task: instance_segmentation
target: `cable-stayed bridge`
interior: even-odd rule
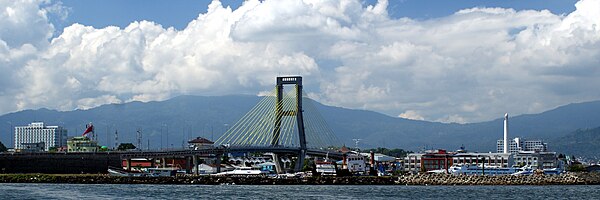
[[[330,147],[341,145],[332,130],[327,124],[313,103],[303,91],[302,82],[302,77],[298,76],[289,76],[287,77],[277,77],[276,82],[276,86],[272,92],[266,96],[225,133],[214,143],[227,146],[232,151],[253,151],[272,152],[274,155],[274,160],[278,160],[279,152],[286,151],[297,152],[297,159],[295,168],[297,171],[302,167],[306,154],[319,155],[327,154],[326,150]],[[293,85],[293,88],[286,90],[283,85]],[[280,168],[277,162],[275,167]]]
[[[219,138],[215,141],[216,147],[212,148],[169,151],[128,152],[121,155],[122,159],[126,159],[127,169],[131,168],[131,158],[162,159],[172,157],[183,157],[187,159],[186,170],[191,171],[191,163],[197,167],[200,158],[206,158],[215,159],[217,164],[217,171],[220,171],[220,158],[223,154],[241,152],[246,153],[255,152],[272,153],[277,172],[282,174],[283,170],[280,164],[280,156],[288,156],[297,157],[294,171],[300,171],[305,159],[306,155],[322,157],[342,158],[342,153],[332,151],[332,147],[340,147],[341,145],[332,130],[320,114],[313,102],[302,90],[302,77],[298,76],[276,77],[276,86],[270,94],[266,95],[254,107],[232,126]],[[294,85],[286,90],[283,85]]]

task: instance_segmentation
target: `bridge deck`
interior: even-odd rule
[[[243,152],[264,152],[298,154],[301,148],[293,147],[232,147],[228,148],[219,148],[199,149],[195,150],[191,149],[187,150],[154,151],[146,151],[124,152],[120,154],[123,159],[138,158],[153,158],[176,157],[201,156],[202,157],[214,157],[228,153]],[[337,152],[333,152],[317,149],[307,149],[306,154],[311,156],[337,158],[342,158],[342,153]]]

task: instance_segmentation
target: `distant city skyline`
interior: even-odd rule
[[[600,99],[600,93],[594,92],[600,83],[600,0],[500,1],[421,1],[413,0],[395,1],[375,0],[289,1],[156,1],[120,1],[116,0],[100,1],[24,1],[0,0],[0,71],[0,115],[26,109],[46,108],[61,110],[87,109],[110,103],[163,100],[182,95],[264,94],[273,88],[275,77],[279,75],[303,75],[306,93],[312,98],[328,105],[377,111],[391,116],[430,121],[468,123],[500,118],[506,112],[516,115],[541,112],[566,104]]]

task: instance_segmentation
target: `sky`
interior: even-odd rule
[[[382,0],[292,0],[206,1],[110,0],[100,1],[78,0],[0,0],[0,111],[0,115],[27,109],[47,108],[65,111],[91,108],[106,104],[136,101],[159,101],[182,95],[201,95],[206,96],[240,94],[258,95],[273,90],[276,75],[303,75],[306,92],[310,97],[327,105],[376,111],[395,117],[442,122],[469,123],[501,118],[507,112],[513,115],[537,113],[570,103],[600,100],[600,0],[531,0],[482,1]]]

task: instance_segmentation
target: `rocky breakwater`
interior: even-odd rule
[[[188,176],[166,177],[116,177],[103,174],[84,174],[62,175],[40,174],[0,174],[0,183],[55,183],[100,184],[191,184],[214,185],[226,184],[251,185],[570,185],[593,184],[600,184],[600,173],[569,173],[558,175],[537,175],[515,176],[511,175],[495,176],[467,175],[431,174],[415,175],[408,175],[388,177],[359,176],[347,177],[305,177],[299,178],[295,177],[287,178],[259,177],[236,177],[214,176]]]
[[[495,176],[483,175],[461,175],[439,174],[406,175],[398,177],[396,184],[411,185],[572,185],[595,184],[600,184],[600,173],[564,173],[566,174],[554,175],[499,175]]]

